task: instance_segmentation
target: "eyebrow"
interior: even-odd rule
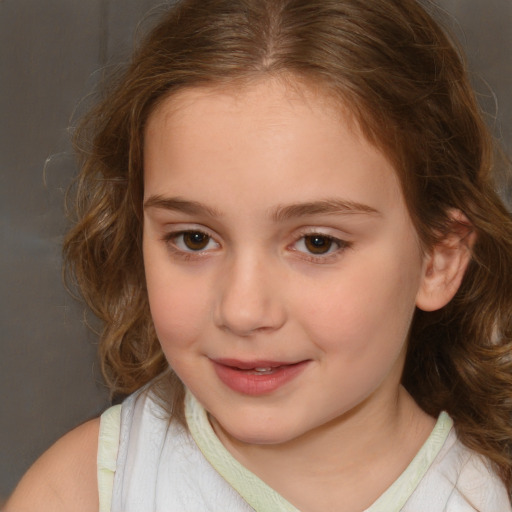
[[[364,204],[355,202],[338,199],[327,199],[316,201],[299,203],[288,205],[278,205],[270,210],[270,217],[275,222],[282,222],[294,218],[315,215],[363,214],[372,215],[380,215],[380,212],[374,208]],[[214,208],[205,205],[199,202],[183,199],[179,197],[163,197],[159,195],[152,195],[144,203],[144,209],[157,208],[185,213],[191,215],[203,215],[213,217],[222,217],[221,213]]]
[[[177,197],[166,198],[159,195],[152,195],[144,203],[144,209],[157,208],[180,212],[192,215],[205,215],[213,217],[219,217],[222,215],[217,210],[198,202],[187,200]]]
[[[380,215],[379,211],[367,205],[351,201],[336,199],[327,199],[318,201],[300,203],[275,207],[271,212],[271,216],[274,222],[280,222],[294,218],[315,215],[359,214]]]

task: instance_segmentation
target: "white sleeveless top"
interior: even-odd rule
[[[190,393],[186,393],[185,410],[189,433],[176,422],[170,422],[166,413],[154,401],[149,391],[143,389],[128,397],[123,404],[108,409],[101,417],[98,457],[98,481],[101,512],[300,512],[296,508],[232,457],[214,433],[204,409]],[[363,512],[512,512],[506,489],[484,458],[464,446],[457,440],[451,419],[446,413],[442,413],[428,439],[404,472],[378,500]]]

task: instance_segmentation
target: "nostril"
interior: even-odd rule
[[[280,327],[284,321],[284,315],[282,306],[278,301],[263,297],[247,299],[225,296],[219,304],[216,317],[218,326],[224,330],[227,330],[240,336],[251,336],[255,334],[274,330]]]
[[[246,251],[245,254],[239,255],[236,260],[230,262],[229,268],[225,268],[219,279],[217,301],[215,308],[215,323],[220,328],[240,336],[247,337],[277,329],[284,323],[285,316],[284,311],[285,309],[279,291],[275,289],[276,279],[271,279],[271,271],[269,264],[263,265],[264,258],[252,251]]]

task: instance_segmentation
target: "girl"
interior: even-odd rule
[[[83,163],[76,189],[77,224],[65,241],[68,276],[75,280],[88,304],[104,323],[100,346],[104,372],[114,393],[131,394],[124,402],[64,437],[39,460],[22,482],[5,510],[220,511],[509,511],[512,485],[511,408],[512,218],[494,191],[492,174],[498,163],[460,58],[447,36],[415,0],[186,0],[177,4],[145,40],[125,75],[84,123],[76,144]]]

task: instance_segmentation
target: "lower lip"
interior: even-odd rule
[[[306,367],[309,361],[305,361],[291,365],[286,365],[277,367],[270,373],[263,373],[249,372],[246,370],[242,370],[213,361],[215,370],[219,378],[226,386],[235,391],[247,395],[255,396],[268,394],[273,392],[285,385],[299,375]]]

